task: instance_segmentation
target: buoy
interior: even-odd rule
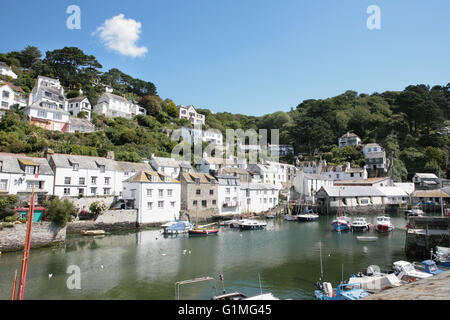
[[[52,278],[53,274],[49,274],[48,277],[49,279]]]
[[[102,270],[104,267],[103,265],[100,266]]]

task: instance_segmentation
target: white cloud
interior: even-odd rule
[[[112,18],[105,20],[102,26],[98,27],[96,31],[92,35],[99,35],[100,40],[104,43],[106,47],[122,55],[129,56],[134,58],[144,56],[149,50],[144,46],[138,47],[135,43],[139,40],[142,24],[132,19],[125,19],[124,14],[120,14]]]

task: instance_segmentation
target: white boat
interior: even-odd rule
[[[178,220],[176,221],[172,221],[162,225],[161,226],[163,229],[163,233],[166,234],[173,234],[186,233],[193,228],[193,225],[188,221],[184,221]]]
[[[424,211],[422,210],[420,206],[416,205],[417,206],[413,206],[410,210],[405,210],[405,216],[406,218],[410,216],[422,216],[424,215]]]
[[[297,221],[301,221],[299,222],[306,221],[315,221],[319,219],[319,215],[310,213],[306,214],[301,214],[297,216]]]
[[[292,215],[285,215],[284,218],[285,221],[296,221],[296,216]]]
[[[350,278],[348,282],[350,284],[360,284],[360,288],[366,291],[371,292],[375,292],[391,288],[398,287],[405,284],[394,275],[396,274],[389,274],[377,273],[370,275],[357,275]]]
[[[230,226],[230,227],[235,228],[240,228],[240,225],[245,222],[250,220],[248,219],[242,219],[238,220],[233,220],[233,222]]]
[[[361,217],[355,217],[350,224],[350,227],[352,231],[369,231],[370,229],[370,225],[366,220],[365,218]]]
[[[264,229],[267,225],[267,223],[254,220],[249,220],[242,222],[239,226],[241,230],[249,230]]]
[[[375,230],[379,232],[389,232],[393,230],[394,228],[394,227],[391,222],[390,217],[384,216],[379,216],[381,217],[377,217],[375,225]]]
[[[357,236],[357,240],[359,241],[366,242],[374,242],[378,240],[378,237],[362,236]]]
[[[395,274],[399,280],[410,281],[414,281],[418,279],[423,279],[428,278],[434,276],[431,274],[416,270],[413,265],[409,262],[405,261],[396,261],[398,262],[394,262],[394,266],[393,269]]]

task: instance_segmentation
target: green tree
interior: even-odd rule
[[[52,200],[47,201],[43,204],[46,208],[46,218],[50,221],[55,223],[61,226],[61,227],[65,227],[67,223],[70,220],[71,216],[76,216],[76,211],[75,207],[72,202],[65,198],[62,202],[59,198],[55,198]]]

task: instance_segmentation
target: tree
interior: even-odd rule
[[[18,58],[23,68],[31,68],[35,63],[39,61],[42,56],[42,54],[40,50],[36,47],[32,46],[28,46],[18,54]]]
[[[65,198],[62,202],[59,198],[55,198],[52,200],[47,201],[43,204],[46,208],[46,218],[51,221],[61,226],[61,227],[65,227],[71,216],[76,216],[76,211],[75,207],[72,202]]]
[[[158,96],[151,95],[147,95],[147,96],[142,97],[139,102],[140,106],[146,109],[148,115],[154,116],[155,117],[160,113],[162,112],[162,101],[160,97]]]

